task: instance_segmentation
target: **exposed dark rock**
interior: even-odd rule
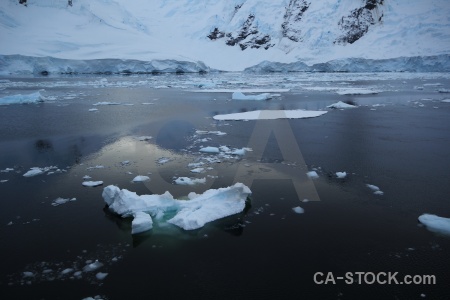
[[[281,26],[282,28],[282,33],[283,37],[286,37],[293,41],[298,42],[300,41],[301,30],[299,24],[298,24],[301,20],[304,14],[309,7],[310,3],[304,0],[290,0],[289,4],[286,8],[286,11],[284,15],[284,21]]]
[[[216,27],[207,37],[211,40],[215,40],[221,38],[223,38],[225,35],[225,33],[221,31]]]
[[[368,32],[370,26],[382,21],[383,14],[380,15],[376,22],[373,16],[373,10],[377,9],[381,5],[383,5],[383,0],[367,0],[364,6],[351,11],[350,15],[342,17],[338,24],[338,25],[344,33],[343,35],[336,39],[335,43],[341,44],[345,44],[347,43],[352,44],[358,40]]]

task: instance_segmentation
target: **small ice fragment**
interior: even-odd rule
[[[30,177],[42,174],[44,173],[44,170],[40,168],[36,167],[34,167],[29,170],[29,171],[22,175],[25,177]]]
[[[152,137],[150,136],[141,136],[136,138],[140,141],[147,141],[152,139]]]
[[[219,148],[215,147],[207,146],[209,147],[204,147],[199,150],[200,152],[209,153],[220,153]]]
[[[333,104],[332,104],[326,107],[329,108],[341,109],[346,108],[355,108],[358,106],[348,104],[341,101],[338,102]]]
[[[13,222],[11,221],[6,225],[9,226],[13,225]]]
[[[73,275],[77,277],[81,276],[82,275],[82,271],[78,271],[73,274]]]
[[[123,161],[121,163],[122,165],[126,165],[130,164],[130,161],[128,160]]]
[[[96,278],[99,280],[103,280],[107,275],[108,277],[108,273],[105,273],[99,272],[96,274]]]
[[[13,168],[5,168],[4,170],[0,170],[1,173],[7,173],[11,171],[15,171],[14,170]]]
[[[271,99],[272,98],[270,93],[264,93],[256,95],[245,95],[241,92],[234,92],[232,95],[232,99],[235,100],[255,100],[259,101]]]
[[[27,278],[28,277],[33,277],[36,275],[32,272],[27,271],[23,272],[23,277]]]
[[[375,191],[374,194],[377,195],[382,195],[385,193],[383,192],[379,190],[380,191]]]
[[[91,272],[96,270],[102,267],[103,267],[104,264],[98,261],[95,261],[95,262],[87,264],[84,268],[83,266],[83,271],[86,272]]]
[[[63,198],[59,197],[52,202],[52,206],[56,206],[64,204],[70,201],[70,199],[68,198]]]
[[[61,272],[62,275],[69,274],[67,273],[71,273],[75,270],[72,268],[67,268],[62,271]]]
[[[164,164],[170,161],[170,159],[165,157],[161,157],[163,158],[159,158],[157,161],[158,164]]]
[[[304,209],[299,206],[293,208],[292,209],[295,213],[300,214],[304,213]]]
[[[142,175],[139,175],[137,176],[131,181],[136,182],[141,182],[150,180],[150,177]]]
[[[84,181],[82,184],[83,186],[88,187],[94,187],[98,186],[103,185],[103,181]]]
[[[189,162],[188,167],[192,167],[197,168],[202,166],[203,165],[205,164],[202,162],[198,162],[196,163],[190,163]]]
[[[92,108],[87,111],[92,112],[98,111],[98,109],[96,108]]]
[[[195,173],[200,173],[204,172],[205,169],[203,168],[199,168],[201,167],[190,170],[190,172]]]
[[[311,171],[306,173],[308,177],[312,179],[319,178],[319,176],[316,171]]]
[[[193,178],[183,177],[179,177],[174,180],[174,182],[178,185],[190,185],[201,184],[205,184],[206,182],[206,178],[197,179]]]
[[[429,214],[422,214],[418,219],[420,222],[426,226],[428,230],[435,232],[441,233],[446,235],[450,235],[450,218],[438,217],[440,216]]]
[[[306,199],[304,199],[301,201],[305,203],[310,201],[310,200],[305,198]]]
[[[369,184],[366,184],[367,187],[371,189],[371,190],[375,192],[380,190],[381,189],[377,186]]]
[[[347,175],[347,173],[345,172],[336,172],[337,179],[338,178],[345,178]]]
[[[88,167],[87,170],[98,169],[102,169],[105,167],[102,165],[97,165],[93,167]]]
[[[91,179],[93,177],[86,175],[82,178],[85,180]]]
[[[0,180],[0,183],[4,183],[8,181],[9,180]]]

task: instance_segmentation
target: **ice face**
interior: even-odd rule
[[[190,200],[177,200],[168,192],[161,195],[145,195],[139,196],[135,193],[112,185],[105,187],[102,195],[110,210],[118,214],[123,217],[133,217],[132,226],[132,233],[142,232],[151,229],[153,222],[152,217],[161,222],[167,222],[188,230],[198,229],[207,223],[228,216],[242,212],[244,210],[247,198],[251,193],[250,189],[242,183],[237,183],[234,185],[226,188],[212,189],[206,191],[202,194],[190,193],[188,196]],[[169,214],[174,216],[170,219],[165,221],[165,217]]]

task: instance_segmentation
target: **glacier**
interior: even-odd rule
[[[205,191],[203,194],[189,193],[188,200],[177,200],[168,192],[161,195],[144,195],[138,196],[136,193],[110,185],[104,188],[102,195],[105,202],[111,211],[119,215],[124,218],[129,217],[133,217],[132,226],[132,233],[139,233],[152,229],[153,220],[163,223],[166,222],[177,226],[185,230],[193,230],[203,227],[206,223],[242,212],[245,208],[247,199],[251,192],[249,188],[241,183],[237,183],[232,186],[226,188],[212,189]]]

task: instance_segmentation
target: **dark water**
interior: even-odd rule
[[[326,91],[293,90],[269,101],[229,101],[230,93],[194,93],[181,89],[156,89],[146,86],[46,86],[44,95],[58,98],[41,104],[0,106],[0,170],[15,168],[12,172],[0,173],[0,192],[0,252],[2,259],[0,275],[0,293],[2,299],[78,299],[100,295],[108,299],[272,299],[423,299],[450,299],[450,237],[438,235],[417,224],[417,218],[424,212],[450,218],[450,104],[440,102],[447,95],[438,93],[433,85],[417,91],[414,87],[425,83],[439,83],[449,89],[450,81],[446,79],[430,80],[411,79],[383,81],[353,81],[351,87],[376,86],[385,92],[374,95],[342,96]],[[320,201],[301,202],[291,180],[281,179],[286,165],[276,136],[272,134],[261,158],[272,179],[254,181],[252,185],[251,208],[244,213],[213,222],[196,231],[187,232],[171,227],[156,227],[149,233],[132,236],[130,220],[122,220],[105,209],[101,195],[102,187],[88,188],[80,186],[84,175],[142,194],[163,193],[168,187],[177,198],[191,191],[201,192],[208,188],[230,186],[241,167],[261,166],[251,151],[241,159],[232,159],[214,165],[206,186],[182,187],[171,185],[173,176],[194,176],[186,166],[199,158],[198,145],[246,147],[259,122],[271,129],[287,121],[308,169],[316,168],[320,178],[313,180]],[[263,109],[321,109],[340,100],[351,101],[361,106],[357,109],[333,110],[318,118],[283,121],[215,122],[211,117],[217,114]],[[359,271],[366,272],[399,272],[398,279],[406,275],[436,275],[437,285],[346,284],[341,280],[334,284],[318,285],[312,280],[316,272],[332,272],[337,276]],[[84,272],[81,278],[60,273],[66,269],[81,270],[89,260],[98,260],[105,265],[94,272]],[[30,167],[58,166],[64,172],[27,178],[22,176]],[[218,130],[226,132],[225,136],[208,135],[212,141],[195,144],[194,130]],[[6,88],[1,95],[23,93],[43,81],[27,78],[28,86]],[[96,106],[99,112],[87,112],[98,101],[130,103],[135,105]],[[149,173],[152,180],[146,184],[131,183],[132,177]],[[55,207],[51,204],[57,197],[78,199]],[[378,185],[385,195],[375,195],[365,184]],[[344,170],[350,175],[339,180],[333,173]],[[149,142],[137,141],[134,136],[153,136]],[[168,163],[161,165],[154,162],[161,157],[171,158]],[[296,206],[304,208],[305,214],[295,214],[291,209]],[[103,281],[94,277],[97,272],[109,273]],[[290,166],[296,172],[304,174],[303,165]],[[122,78],[124,82],[140,80],[135,78]],[[120,162],[128,159],[131,164],[123,166]],[[86,169],[101,164],[103,169]],[[33,277],[24,276],[24,272],[33,272]]]

